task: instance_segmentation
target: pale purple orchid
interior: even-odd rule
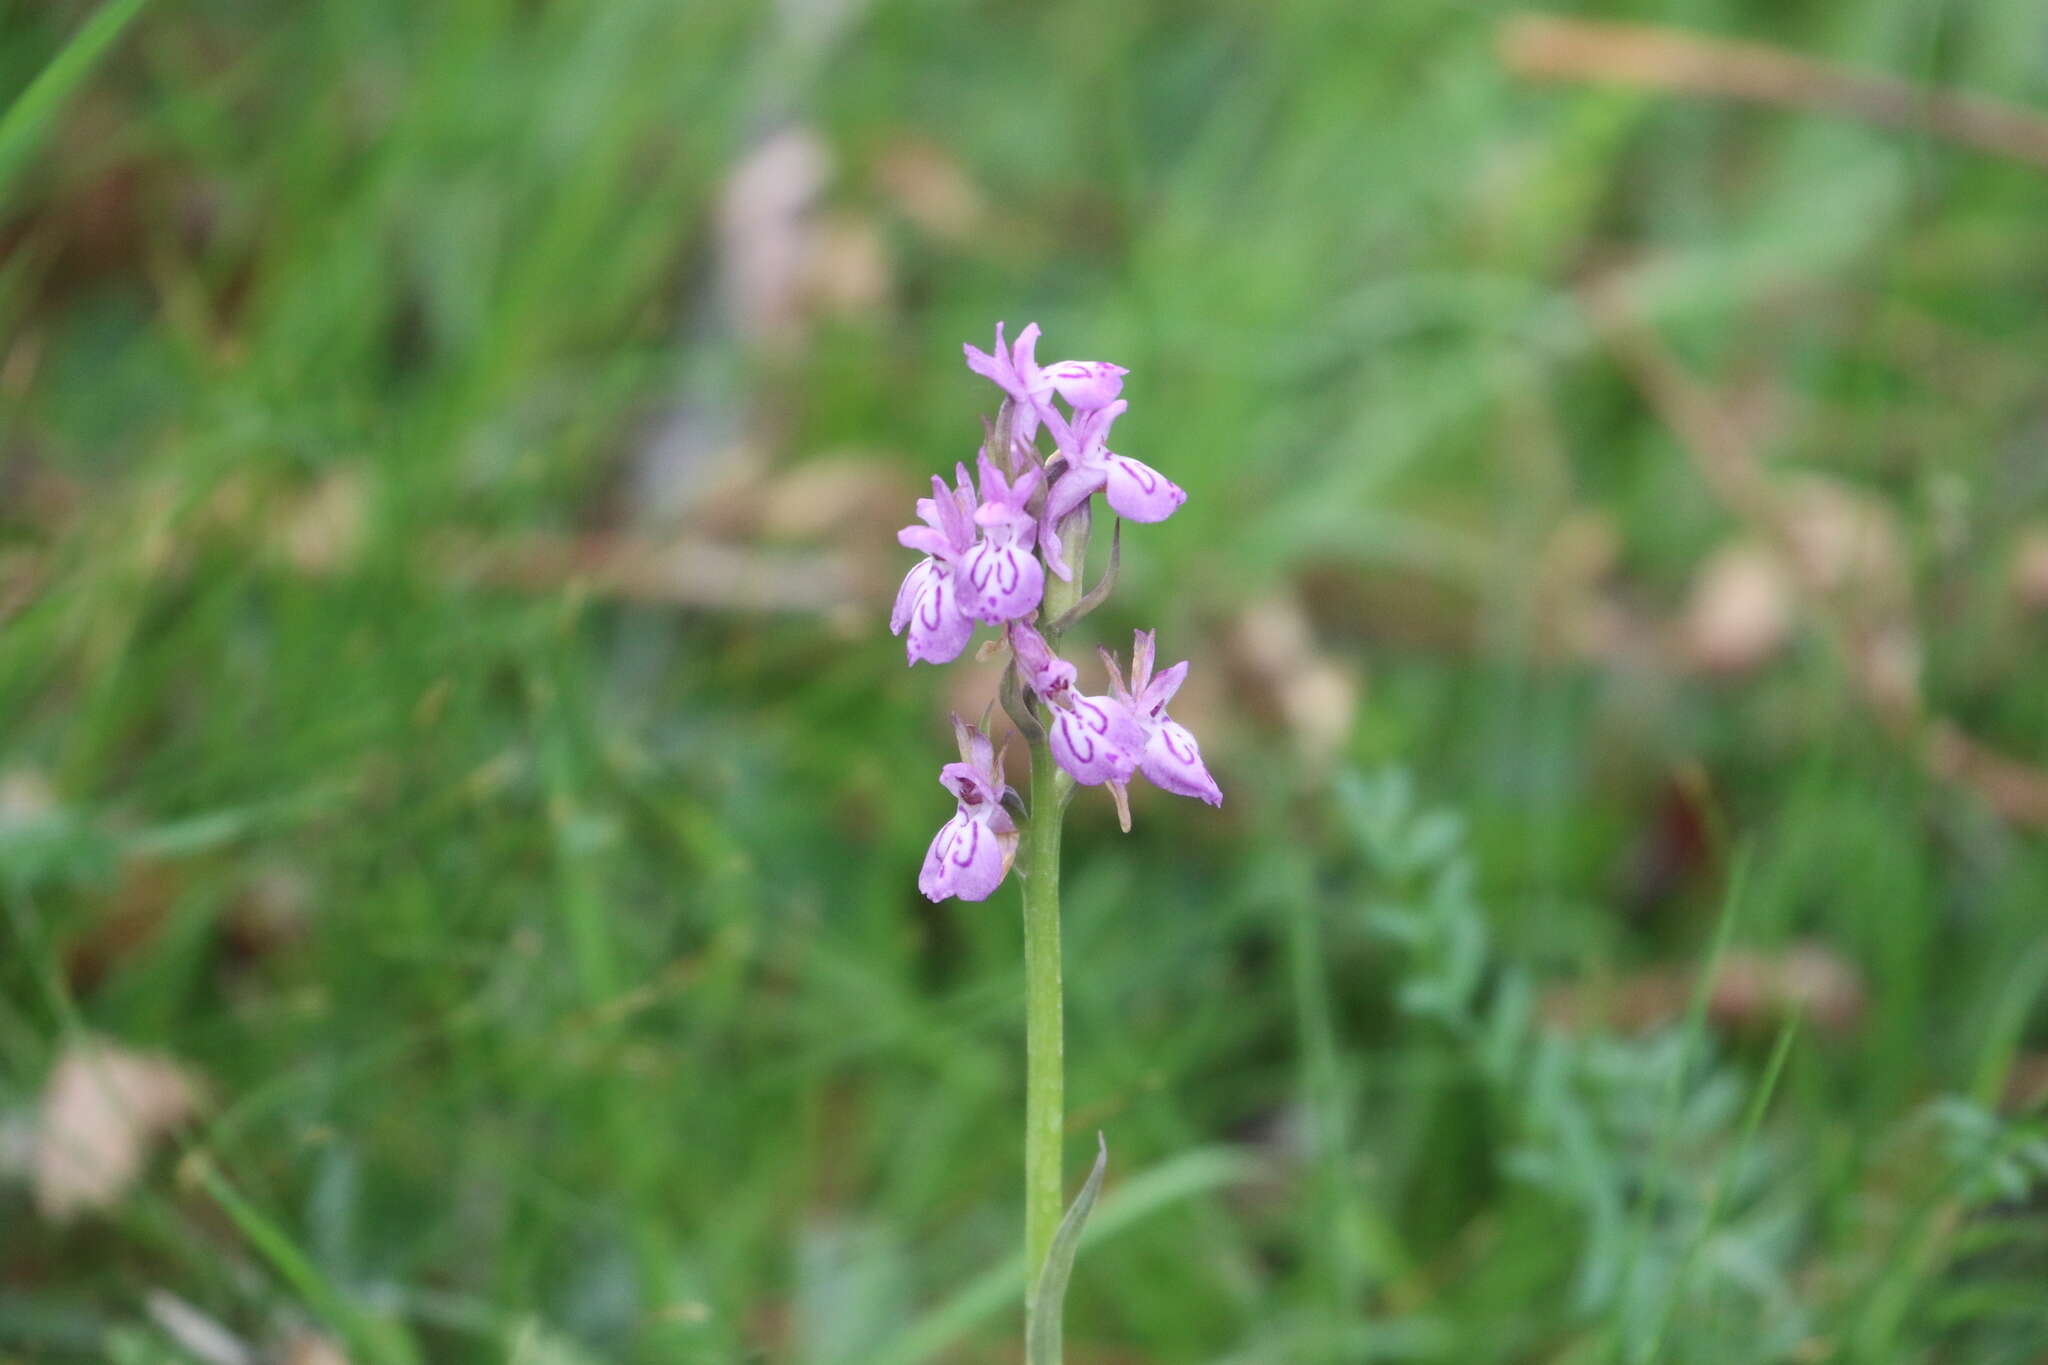
[[[1140,763],[1146,746],[1146,734],[1122,701],[1111,695],[1085,696],[1072,689],[1064,707],[1055,708],[1047,720],[1047,739],[1054,761],[1081,785],[1092,786],[1108,783],[1120,789]]]
[[[1013,861],[1019,835],[1013,819],[1002,803],[1009,792],[989,736],[955,717],[954,724],[962,761],[944,765],[939,780],[957,799],[956,813],[940,830],[930,845],[919,876],[919,889],[933,902],[953,897],[968,901],[984,901],[1001,884]]]
[[[954,584],[960,612],[976,620],[994,624],[1026,617],[1037,609],[1044,589],[1044,569],[1032,550],[1039,522],[1027,504],[1042,480],[1043,470],[1034,460],[1013,481],[1005,477],[983,450],[979,457],[981,502],[972,515],[981,532],[981,540],[959,559]]]
[[[1189,666],[1185,660],[1153,675],[1155,637],[1152,631],[1134,631],[1130,684],[1127,689],[1113,657],[1105,650],[1099,651],[1111,678],[1112,694],[1122,703],[1143,737],[1137,768],[1152,784],[1172,794],[1198,798],[1213,806],[1221,806],[1222,793],[1202,761],[1198,744],[1193,734],[1166,714],[1165,707],[1184,681]],[[1122,792],[1116,793],[1121,808]]]
[[[976,545],[978,500],[964,464],[956,464],[957,487],[949,489],[939,475],[932,478],[933,497],[917,499],[916,510],[924,525],[906,527],[898,533],[899,543],[928,555],[908,572],[897,594],[891,619],[892,635],[909,631],[906,643],[908,662],[947,663],[959,655],[973,634],[974,622],[961,608],[956,582],[958,569]]]
[[[1111,423],[1127,409],[1127,401],[1119,399],[1102,408],[1078,414],[1070,427],[1060,422],[1051,423],[1068,468],[1056,481],[1047,502],[1046,519],[1050,522],[1065,514],[1099,488],[1114,511],[1127,520],[1146,523],[1163,521],[1186,500],[1185,492],[1160,472],[1139,461],[1108,451],[1106,443]]]
[[[1075,666],[1055,656],[1042,636],[1032,626],[1020,622],[1010,625],[1010,644],[1022,679],[1044,704],[1047,739],[1054,761],[1080,784],[1091,786],[1125,781],[1136,769],[1145,745],[1145,733],[1120,699],[1110,696],[1084,696],[1077,691]]]
[[[1028,441],[1034,437],[1041,419],[1057,411],[1049,406],[1049,397],[1056,392],[1078,412],[1102,408],[1118,396],[1127,369],[1107,362],[1066,360],[1042,368],[1035,363],[1035,346],[1041,331],[1035,322],[1024,327],[1014,344],[1005,344],[1003,323],[996,324],[994,353],[984,352],[970,344],[962,344],[968,367],[997,385],[1015,404],[1014,430],[1018,439]]]
[[[1050,566],[1064,578],[1069,575],[1059,531],[1061,523],[1100,489],[1113,511],[1128,521],[1150,523],[1163,521],[1186,500],[1186,493],[1163,474],[1144,463],[1107,450],[1109,426],[1127,409],[1127,402],[1118,398],[1100,409],[1078,412],[1071,425],[1054,413],[1048,418],[1066,468],[1051,484],[1041,521],[1040,546]]]

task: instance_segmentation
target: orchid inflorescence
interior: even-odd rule
[[[1005,710],[1028,739],[1043,739],[1062,773],[1062,802],[1076,784],[1109,788],[1124,829],[1129,830],[1128,781],[1138,773],[1163,790],[1221,805],[1221,791],[1203,764],[1195,737],[1164,709],[1188,672],[1186,661],[1155,672],[1153,632],[1135,633],[1127,682],[1110,653],[1100,650],[1109,690],[1083,695],[1077,669],[1055,652],[1062,633],[1107,595],[1120,554],[1120,522],[1105,575],[1089,593],[1080,593],[1094,493],[1100,492],[1118,519],[1161,522],[1185,501],[1185,493],[1156,469],[1107,448],[1111,425],[1128,407],[1120,397],[1125,368],[1104,362],[1066,361],[1040,367],[1033,358],[1040,328],[1032,323],[1008,346],[998,323],[993,354],[965,345],[968,368],[994,382],[1005,397],[977,455],[975,473],[956,463],[953,485],[934,475],[931,497],[917,500],[920,522],[899,532],[900,543],[926,556],[908,572],[895,600],[891,632],[906,634],[908,662],[948,663],[964,652],[978,624],[995,625],[1002,634],[983,648],[984,658],[1007,650],[1010,660],[1002,692]],[[918,880],[930,899],[984,900],[1000,885],[1014,859],[1023,804],[1006,782],[991,736],[955,717],[961,761],[945,765],[939,780],[957,799],[957,812],[932,842]],[[1040,429],[1050,433],[1054,448],[1048,457],[1039,447]]]

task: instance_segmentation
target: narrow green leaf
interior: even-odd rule
[[[1187,1152],[1161,1165],[1128,1178],[1105,1200],[1091,1225],[1090,1243],[1099,1242],[1146,1220],[1155,1213],[1202,1194],[1259,1179],[1267,1170],[1258,1160],[1232,1148],[1210,1147]],[[901,1336],[873,1354],[874,1365],[921,1365],[946,1356],[974,1327],[1012,1306],[1024,1259],[1021,1248],[980,1275],[908,1326]]]
[[[1064,1299],[1079,1244],[1082,1228],[1094,1206],[1106,1172],[1107,1157],[1106,1140],[1098,1132],[1098,1157],[1086,1182],[1057,1229],[1039,1275],[1032,1311],[1026,1325],[1026,1358],[1029,1365],[1060,1365],[1062,1358],[1062,1319]]]
[[[1761,1080],[1755,1088],[1735,1142],[1723,1158],[1710,1191],[1705,1211],[1695,1234],[1689,1239],[1660,1305],[1644,1360],[1661,1360],[1670,1326],[1685,1294],[1690,1273],[1717,1224],[1725,1200],[1741,1164],[1753,1142],[1776,1090],[1797,1034],[1800,1015],[1796,1010],[1787,1012]]]
[[[147,0],[109,0],[79,30],[0,117],[0,193],[34,151],[37,141],[68,97],[97,64],[140,11]]]
[[[235,1226],[273,1268],[297,1292],[307,1309],[342,1336],[354,1350],[354,1359],[379,1365],[416,1365],[418,1358],[405,1334],[394,1324],[381,1322],[362,1311],[332,1283],[280,1227],[237,1190],[203,1152],[193,1152],[183,1162],[183,1171],[208,1193]]]

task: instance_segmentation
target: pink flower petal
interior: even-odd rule
[[[1104,362],[1078,361],[1069,360],[1047,367],[1043,372],[1050,380],[1054,389],[1078,411],[1101,409],[1116,400],[1122,388],[1122,376],[1129,372],[1123,367]]]
[[[988,820],[962,810],[944,825],[930,845],[919,878],[920,891],[935,902],[951,896],[970,901],[984,901],[999,886],[1008,869],[1009,859],[1004,840]]]
[[[1133,522],[1150,523],[1163,521],[1186,500],[1186,495],[1178,486],[1157,471],[1137,460],[1113,455],[1106,460],[1107,472],[1106,496],[1110,506],[1121,516]]]
[[[911,666],[921,661],[937,664],[949,662],[958,657],[972,636],[975,624],[960,611],[956,598],[953,574],[941,568],[927,576],[914,597],[907,625],[907,657]]]
[[[1055,712],[1048,730],[1049,744],[1056,762],[1080,784],[1091,786],[1127,778],[1135,768],[1145,737],[1122,704],[1108,696],[1074,698],[1071,707]]]
[[[1190,730],[1166,718],[1153,732],[1144,749],[1140,769],[1145,777],[1156,786],[1173,794],[1198,798],[1213,806],[1221,806],[1222,793],[1202,762],[1198,745]]]
[[[906,575],[895,598],[890,621],[891,635],[901,635],[910,621],[918,599],[927,589],[929,578],[942,571],[931,557],[918,562]]]

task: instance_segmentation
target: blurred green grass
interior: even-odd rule
[[[2039,171],[1835,117],[1516,80],[1497,51],[1504,7],[1001,4],[312,3],[291,7],[153,5],[51,117],[0,201],[0,895],[0,1114],[29,1123],[57,1055],[86,1032],[171,1056],[209,1078],[207,1113],[115,1208],[60,1226],[37,1216],[26,1179],[0,1184],[0,1360],[184,1360],[148,1296],[166,1291],[262,1344],[314,1324],[368,1360],[972,1361],[1013,1359],[1020,992],[1014,901],[925,906],[913,870],[938,820],[950,675],[904,670],[870,583],[900,558],[857,492],[787,535],[756,505],[803,471],[856,468],[887,497],[968,452],[982,394],[956,360],[998,318],[1042,321],[1052,348],[1130,365],[1128,445],[1191,492],[1172,521],[1131,536],[1103,641],[1144,623],[1195,664],[1223,813],[1142,799],[1133,836],[1079,802],[1068,841],[1072,1167],[1108,1132],[1111,1190],[1071,1294],[1070,1354],[1086,1361],[2034,1360],[2048,1345],[2039,1111],[2007,1095],[2041,1045],[2048,850],[1921,766],[1859,707],[1839,642],[1807,621],[1775,658],[1725,679],[1670,665],[1668,639],[1707,558],[1740,528],[1596,335],[1576,290],[1613,261],[1649,259],[1645,311],[1691,368],[1766,410],[1773,476],[1823,476],[1884,508],[1915,603],[1927,703],[2008,752],[2048,760],[2047,631],[2013,603],[2010,560],[2048,511],[2039,374],[2048,194]],[[2036,6],[1696,2],[1628,14],[2048,107]],[[709,603],[708,575],[632,592],[546,552],[568,536],[664,535],[663,499],[702,495],[736,442],[762,467],[733,533],[702,513],[677,534],[850,557],[851,605],[821,614]],[[735,170],[792,127],[816,137],[839,274],[782,337],[748,322],[718,225]],[[1853,976],[1861,1011],[1784,1034],[1772,1008],[1686,1014],[1720,928],[1749,963],[1817,943]],[[0,92],[13,99],[63,50],[92,7],[18,3],[0,11]],[[1288,719],[1287,668],[1362,679],[1330,746]],[[1243,628],[1277,601],[1299,609],[1312,645],[1272,677]],[[1654,625],[1589,650],[1559,596]],[[1604,1022],[1651,995],[1648,1031]]]

